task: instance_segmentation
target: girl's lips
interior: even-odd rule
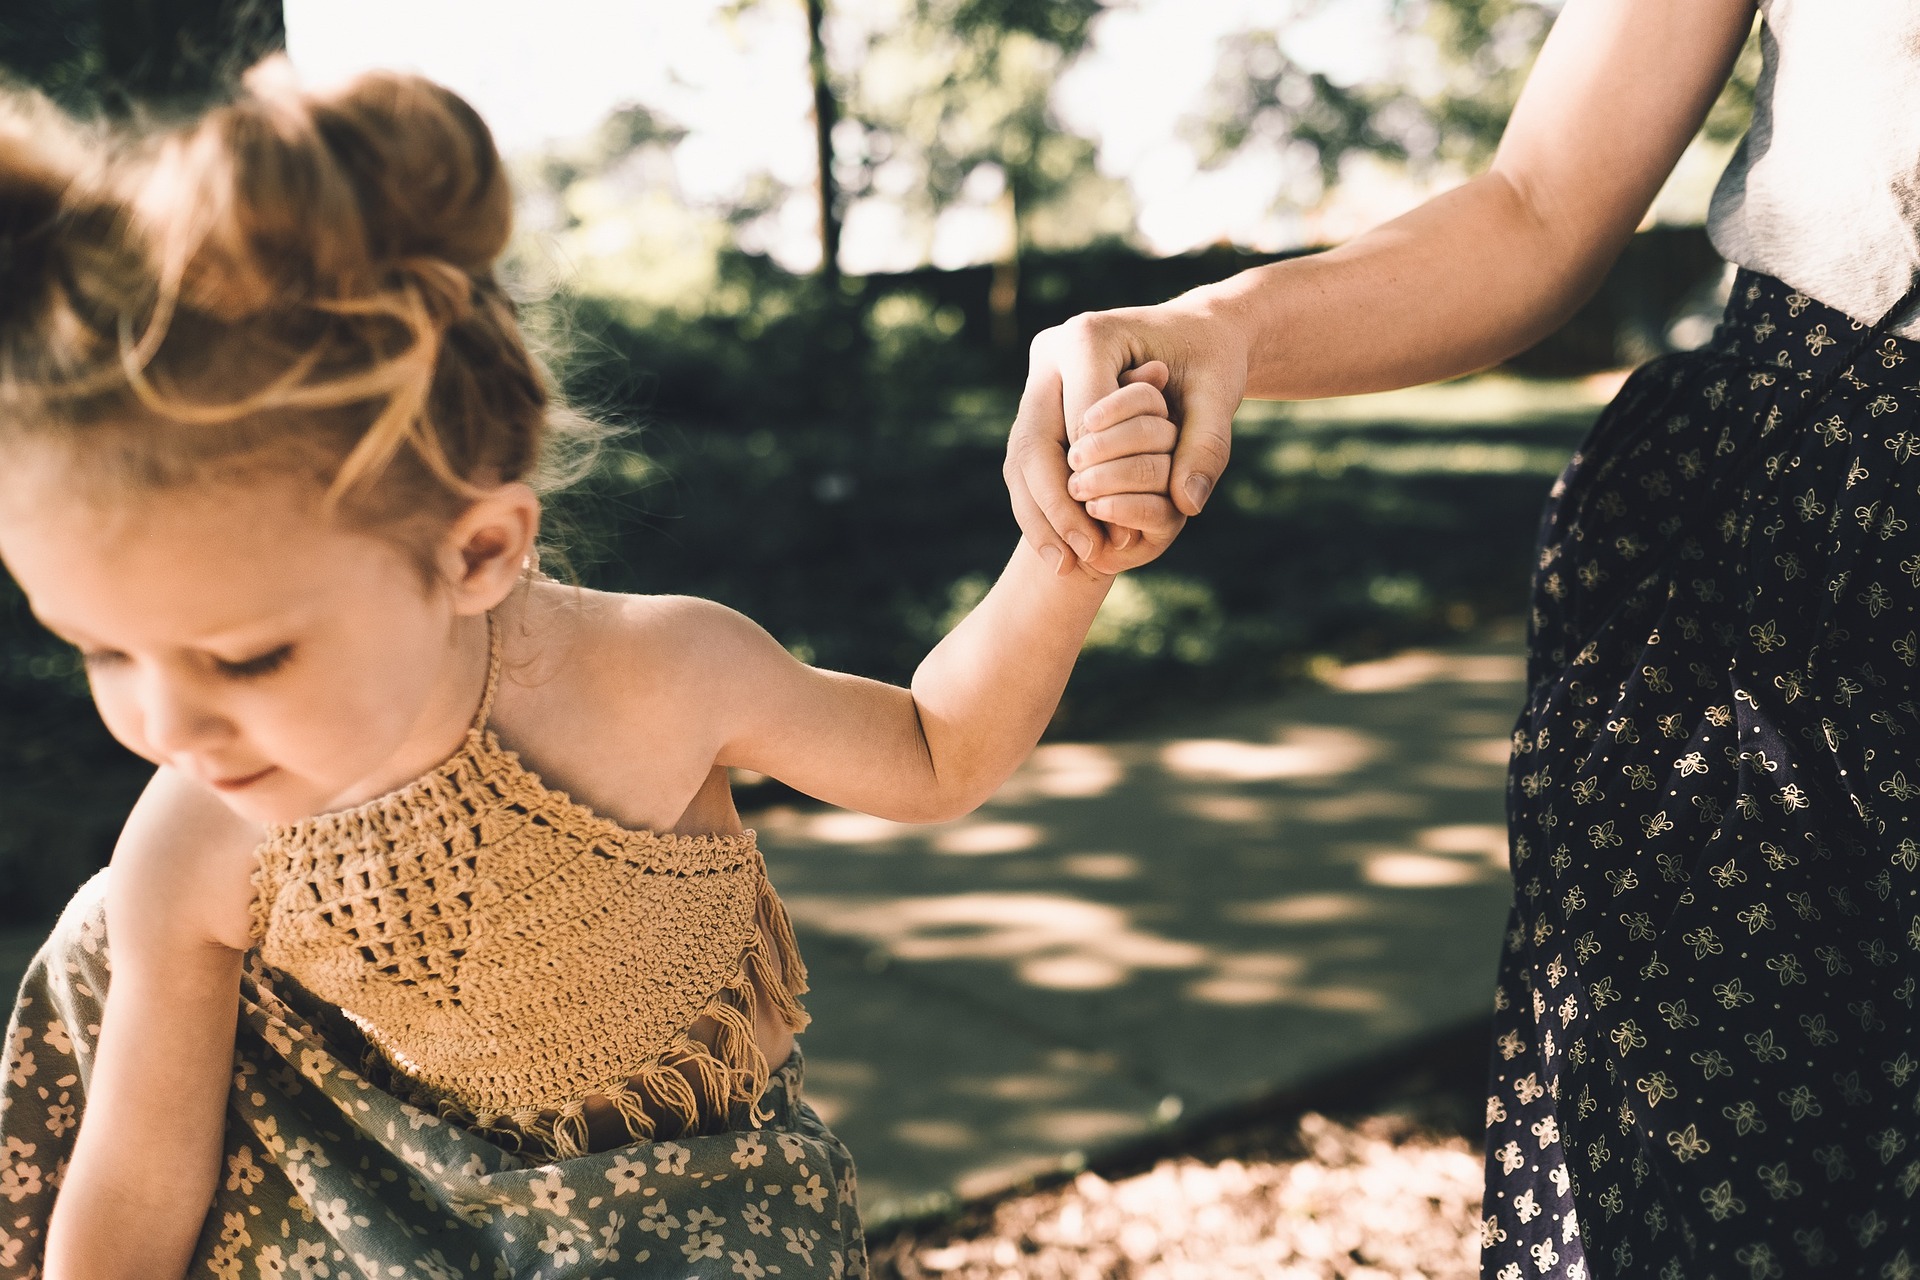
[[[219,791],[228,792],[240,790],[257,783],[275,770],[273,765],[251,774],[227,779],[209,779],[209,785]]]

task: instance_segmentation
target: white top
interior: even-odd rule
[[[1878,321],[1904,295],[1920,269],[1920,4],[1913,0],[1761,0],[1763,61],[1751,127],[1713,194],[1708,229],[1715,248],[1732,263],[1769,275],[1864,322]],[[1919,316],[1893,331],[1905,337],[1920,337]]]

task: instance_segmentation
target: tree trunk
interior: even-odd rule
[[[833,172],[832,132],[839,119],[839,105],[832,87],[822,33],[826,0],[806,0],[810,47],[810,71],[813,90],[822,256],[820,272],[822,280],[830,287],[837,287],[839,279],[839,253],[841,234],[841,215],[838,192]]]

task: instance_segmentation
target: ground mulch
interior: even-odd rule
[[[1482,1172],[1478,1137],[1487,1030],[1477,1025],[1444,1033],[1378,1062],[1213,1116],[1096,1158],[1084,1172],[1043,1180],[941,1216],[882,1228],[872,1236],[874,1280],[1414,1280],[1470,1280],[1477,1275]]]

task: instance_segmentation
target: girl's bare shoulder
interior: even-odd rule
[[[755,654],[778,646],[743,615],[714,602],[691,597],[600,592],[543,581],[533,585],[507,620],[506,672],[495,714],[495,730],[545,781],[629,828],[672,829],[708,779],[727,733],[728,709],[752,683]]]
[[[543,581],[533,584],[523,606],[521,631],[532,643],[525,646],[526,662],[515,674],[521,682],[535,686],[565,676],[619,700],[656,686],[687,692],[686,679],[729,666],[757,652],[779,648],[763,629],[739,612],[717,602],[697,597],[603,592]]]
[[[242,951],[250,945],[256,854],[264,834],[262,828],[236,814],[203,787],[166,767],[158,769],[128,816],[112,856],[107,905],[110,930],[118,952],[211,943]]]

